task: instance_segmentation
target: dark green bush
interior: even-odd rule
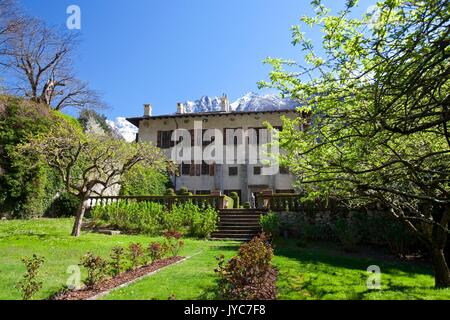
[[[244,209],[250,209],[251,207],[251,203],[249,202],[245,202],[243,206]]]
[[[280,225],[279,216],[275,213],[272,213],[272,212],[265,215],[262,215],[260,221],[261,226],[264,232],[268,235],[273,239],[279,236],[280,230]]]
[[[67,193],[63,192],[59,197],[55,199],[52,206],[51,215],[55,217],[70,217],[75,215],[80,204],[80,202],[79,198],[74,195]]]

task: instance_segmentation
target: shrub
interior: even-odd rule
[[[143,248],[141,244],[137,243],[131,243],[128,248],[128,255],[130,263],[130,269],[135,269],[141,266],[142,265],[146,264],[145,257],[145,253]]]
[[[166,187],[169,181],[168,173],[159,171],[154,168],[143,166],[145,165],[138,164],[125,174],[123,181],[122,186],[120,193],[122,195],[140,196],[157,195],[163,195],[166,191]]]
[[[99,226],[107,224],[107,225],[112,226],[124,231],[139,233],[144,233],[150,235],[160,235],[164,228],[162,221],[165,208],[163,205],[151,202],[134,202],[120,201],[116,203],[104,206],[95,206],[91,212],[94,225]]]
[[[251,207],[251,203],[249,202],[245,202],[243,206],[243,208],[248,209],[252,208]]]
[[[277,237],[279,234],[280,224],[278,215],[274,213],[269,213],[266,215],[262,215],[260,221],[260,223],[264,232],[269,235],[272,239]]]
[[[149,245],[148,250],[151,262],[152,263],[153,263],[163,258],[166,253],[165,251],[165,247],[160,243],[156,242],[154,242]]]
[[[166,190],[165,195],[171,196],[175,196],[176,194],[173,188],[169,188],[167,189]]]
[[[75,215],[78,208],[80,204],[80,202],[79,198],[74,195],[70,194],[71,193],[63,192],[59,197],[54,200],[52,207],[52,215],[56,217],[70,217]]]
[[[218,298],[228,300],[271,300],[276,299],[277,290],[276,289],[276,281],[277,273],[271,263],[273,255],[273,250],[269,242],[264,234],[263,234],[240,246],[238,255],[229,260],[226,264],[223,256],[218,257],[219,266],[215,271],[219,277],[217,291]]]
[[[122,273],[126,269],[124,265],[126,260],[125,259],[125,251],[123,247],[117,246],[113,248],[112,249],[111,254],[110,256],[111,260],[109,264],[110,266],[110,272],[112,276],[116,276]]]
[[[184,245],[184,242],[181,240],[182,234],[176,231],[172,230],[164,233],[165,240],[164,244],[165,250],[166,250],[174,257],[178,256],[178,255],[180,251]]]
[[[213,232],[217,230],[218,223],[219,221],[219,217],[218,213],[215,208],[213,208],[210,206],[205,206],[201,211],[197,210],[192,214],[191,219],[191,235],[198,238],[206,238],[210,236]]]
[[[86,280],[84,281],[85,285],[89,288],[94,288],[106,278],[108,269],[108,263],[99,256],[95,256],[93,253],[89,252],[82,257],[79,265],[87,269],[88,274]]]
[[[42,282],[37,280],[38,273],[40,269],[44,262],[44,258],[38,256],[34,254],[31,258],[23,258],[22,261],[25,264],[26,272],[22,279],[18,282],[17,287],[21,292],[23,300],[30,300],[42,287]]]
[[[189,195],[189,191],[187,187],[181,187],[179,191],[179,195],[183,196],[187,196]]]
[[[351,251],[355,249],[360,242],[362,238],[362,236],[360,232],[359,227],[354,219],[348,219],[340,217],[336,222],[333,227],[336,234],[339,240],[343,246],[345,250]]]
[[[232,192],[231,191],[230,196],[233,200],[234,204],[234,208],[236,209],[240,208],[240,200],[239,196],[237,192]]]

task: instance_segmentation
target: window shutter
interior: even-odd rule
[[[190,176],[195,176],[195,166],[191,161],[190,166]]]
[[[215,170],[216,164],[214,163],[210,165],[210,176],[215,176]]]
[[[160,148],[161,148],[161,131],[158,131],[157,134],[157,147]]]
[[[201,176],[201,166],[203,165],[199,164],[195,164],[196,177],[197,176]]]

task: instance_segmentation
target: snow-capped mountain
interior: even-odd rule
[[[106,121],[113,131],[121,135],[127,142],[131,142],[135,141],[138,130],[135,126],[130,123],[123,117],[118,117],[115,121],[107,120]]]
[[[297,103],[289,99],[284,99],[275,94],[260,95],[250,92],[245,95],[234,102],[230,104],[231,111],[263,111],[285,109],[293,109],[299,105]],[[204,96],[200,99],[195,101],[187,101],[184,103],[185,107],[185,112],[187,113],[208,112],[221,111],[221,97],[212,97]]]

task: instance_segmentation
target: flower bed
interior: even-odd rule
[[[177,263],[184,259],[183,257],[171,257],[160,260],[158,260],[151,264],[132,270],[122,273],[117,276],[107,280],[103,281],[94,287],[90,288],[86,287],[79,290],[69,290],[63,291],[55,295],[51,300],[88,300],[114,289],[139,279],[170,265]]]

